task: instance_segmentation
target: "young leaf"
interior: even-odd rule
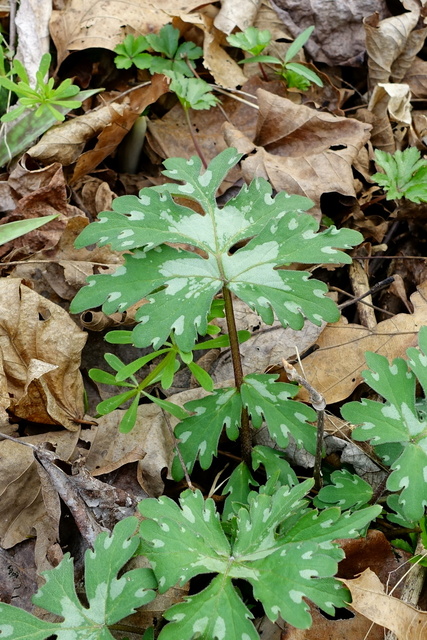
[[[171,71],[166,71],[164,74],[171,78],[170,88],[177,96],[185,110],[191,109],[200,110],[209,109],[217,105],[220,100],[212,94],[210,85],[200,78],[188,78],[178,73]]]
[[[119,433],[128,433],[132,430],[135,425],[137,417],[137,411],[139,404],[140,397],[140,393],[137,393],[131,405],[125,412],[120,422],[119,427]]]
[[[322,487],[313,502],[316,507],[323,508],[333,505],[339,506],[343,511],[351,508],[358,509],[367,504],[372,497],[373,493],[372,487],[365,481],[357,475],[350,473],[344,469],[332,473],[331,478],[332,484]]]
[[[132,251],[115,273],[88,277],[89,286],[81,289],[72,303],[73,314],[101,304],[106,314],[125,309],[144,297],[150,302],[140,307],[135,318],[139,322],[132,334],[134,345],[160,347],[172,332],[178,348],[186,353],[192,350],[198,332],[204,336],[207,328],[207,317],[214,297],[224,285],[258,312],[266,323],[272,323],[275,313],[283,325],[298,329],[302,328],[305,317],[320,325],[321,320],[336,321],[340,315],[334,303],[325,296],[326,286],[303,272],[277,269],[280,265],[294,262],[317,263],[351,262],[351,258],[337,249],[350,247],[361,239],[361,235],[353,230],[329,228],[317,234],[318,224],[314,218],[301,212],[312,204],[308,199],[282,192],[272,199],[272,188],[265,180],[256,179],[220,210],[216,205],[215,194],[224,177],[242,156],[230,147],[218,155],[201,174],[201,160],[195,157],[187,161],[181,158],[167,159],[165,175],[185,184],[168,184],[143,190],[138,198],[117,198],[114,203],[115,212],[103,212],[100,216],[101,222],[90,224],[83,232],[75,245],[79,247],[98,241],[100,245],[110,243],[114,249]],[[199,203],[206,214],[202,217],[192,209],[177,204],[170,195],[189,197]],[[207,257],[165,245],[166,242],[192,245],[202,250]],[[236,243],[252,237],[246,246],[230,254],[230,250]]]
[[[288,63],[298,52],[306,43],[310,37],[314,30],[314,26],[310,26],[301,33],[299,35],[290,46],[287,50],[284,59],[285,63]]]
[[[372,177],[386,192],[386,199],[389,200],[405,197],[413,202],[418,203],[427,201],[427,162],[421,156],[419,150],[415,147],[409,147],[403,151],[397,150],[393,156],[386,152],[379,150],[374,151],[377,164],[385,171],[385,174],[381,173],[375,173]]]
[[[265,419],[269,433],[279,446],[284,448],[288,445],[289,433],[293,436],[298,447],[303,447],[314,455],[316,448],[316,428],[307,423],[316,421],[317,417],[313,409],[302,403],[289,399],[298,393],[298,387],[291,384],[276,382],[278,375],[264,374],[251,374],[244,377],[244,383],[241,387],[242,404],[247,407],[252,419],[253,426],[258,429]]]
[[[267,47],[271,40],[271,32],[268,30],[260,30],[255,27],[251,26],[243,31],[235,34],[228,35],[226,38],[228,42],[231,46],[237,47],[245,51],[249,52],[254,56],[258,55]]]
[[[212,462],[212,458],[217,454],[218,443],[223,427],[226,427],[227,435],[230,440],[236,440],[239,434],[239,429],[242,406],[240,396],[235,388],[225,388],[215,391],[212,395],[186,403],[185,410],[192,412],[196,415],[188,417],[175,427],[175,434],[179,441],[179,448],[188,470],[191,474],[196,459],[198,459],[203,470],[209,468]],[[177,481],[183,477],[183,471],[176,456],[172,468],[172,475]]]
[[[241,506],[247,504],[248,498],[251,491],[251,486],[256,487],[260,485],[252,476],[248,466],[242,461],[232,473],[222,492],[222,495],[227,495],[224,505],[222,515],[223,522],[228,520],[237,513]]]
[[[26,234],[34,230],[56,218],[58,214],[52,215],[36,218],[31,218],[8,223],[0,225],[0,246]]]
[[[385,403],[368,400],[347,403],[341,411],[344,418],[360,426],[352,433],[355,440],[370,440],[375,446],[393,443],[399,444],[398,453],[391,465],[392,472],[387,481],[386,487],[391,491],[401,491],[398,504],[401,515],[408,521],[418,521],[423,515],[427,500],[425,488],[425,470],[427,466],[427,421],[418,415],[415,402],[415,391],[416,379],[414,374],[408,370],[407,362],[399,358],[394,360],[391,366],[384,356],[368,352],[366,356],[367,363],[371,370],[363,373],[366,382],[385,399]],[[425,354],[416,355],[411,350],[412,361],[415,368],[425,361]]]
[[[316,73],[309,68],[305,66],[298,63],[288,63],[286,66],[286,70],[292,71],[300,76],[301,76],[310,82],[315,84],[323,88],[323,82]]]
[[[42,573],[46,581],[33,598],[33,603],[61,617],[63,621],[59,623],[46,622],[21,609],[5,604],[0,604],[0,637],[30,640],[42,640],[53,635],[60,640],[68,640],[72,638],[76,640],[115,640],[107,627],[135,612],[136,608],[153,600],[155,596],[153,589],[157,584],[151,569],[137,569],[127,572],[117,579],[117,574],[132,556],[138,545],[138,538],[133,535],[138,523],[137,518],[131,517],[123,520],[115,526],[111,536],[103,532],[96,538],[93,551],[87,550],[85,556],[85,583],[88,606],[83,606],[77,596],[74,584],[73,562],[68,553],[56,568]]]

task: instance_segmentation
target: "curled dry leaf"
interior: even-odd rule
[[[0,458],[2,462],[0,466],[0,534],[1,546],[7,549],[34,535],[35,531],[42,527],[45,534],[47,529],[52,530],[59,526],[60,509],[54,509],[55,497],[50,495],[43,478],[38,472],[39,467],[34,457],[33,449],[18,443],[3,439],[0,443]],[[35,445],[48,442],[55,447],[57,457],[65,461],[70,459],[78,440],[79,432],[61,431],[22,438],[20,442]]]
[[[366,46],[368,55],[369,83],[372,89],[378,84],[391,81],[399,83],[410,68],[417,54],[423,46],[427,31],[427,27],[417,30],[415,28],[418,22],[420,13],[419,6],[415,9],[397,16],[393,16],[384,20],[380,21],[378,12],[363,20],[366,33]]]
[[[389,595],[385,594],[383,585],[377,576],[370,569],[366,569],[359,577],[353,580],[341,580],[350,591],[352,598],[351,607],[374,622],[394,632],[398,640],[425,640],[427,633],[427,612],[422,612],[398,599]]]
[[[269,180],[276,190],[305,195],[315,202],[317,208],[309,210],[311,214],[320,218],[320,200],[322,193],[337,192],[344,195],[356,197],[352,168],[352,164],[361,149],[368,140],[371,126],[349,118],[339,117],[313,109],[304,105],[297,105],[287,99],[260,89],[258,90],[259,108],[256,136],[253,142],[244,137],[239,130],[229,123],[224,124],[224,136],[228,145],[246,153],[256,149],[256,153],[251,155],[242,162],[242,169],[245,179],[249,182],[256,176],[262,176]]]
[[[372,351],[390,358],[405,357],[407,348],[417,344],[417,335],[420,327],[424,325],[427,311],[427,281],[418,287],[418,290],[410,297],[414,310],[412,314],[402,313],[379,323],[373,330],[357,324],[346,324],[343,319],[334,324],[327,325],[317,341],[318,349],[304,359],[304,374],[312,386],[324,396],[328,405],[347,398],[363,380],[361,374],[367,367],[365,359],[365,351]],[[305,391],[300,391],[299,398],[305,398]]]
[[[233,0],[222,0],[221,4],[221,8],[215,19],[214,24],[216,28],[227,34],[230,34],[236,26],[242,31],[253,24],[260,6],[262,4],[261,0],[242,0],[238,3]]]
[[[204,51],[204,65],[211,73],[218,85],[226,88],[233,89],[244,84],[247,80],[240,66],[231,58],[223,47],[227,45],[224,35],[219,29],[218,25],[215,24],[214,19],[206,10],[198,14],[192,14],[180,17],[183,21],[192,23],[201,28],[204,33],[203,47]],[[248,1],[252,8],[255,3],[251,0]]]
[[[74,324],[66,311],[33,291],[16,278],[4,278],[0,283],[0,335],[1,339],[0,358],[0,397],[2,410],[8,409],[14,416],[33,422],[47,424],[59,424],[71,431],[77,431],[84,414],[83,389],[82,378],[79,369],[81,352],[88,336]]]

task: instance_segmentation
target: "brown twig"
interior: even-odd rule
[[[313,474],[315,482],[314,489],[320,490],[323,483],[322,477],[321,464],[323,449],[324,420],[326,404],[324,397],[302,376],[297,371],[294,366],[282,358],[283,367],[290,379],[303,386],[308,392],[310,397],[310,401],[317,414],[317,435],[315,461]]]

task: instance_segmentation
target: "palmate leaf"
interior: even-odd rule
[[[96,539],[93,551],[88,550],[85,555],[85,582],[88,607],[84,607],[79,600],[75,591],[73,563],[68,553],[56,568],[43,573],[46,582],[33,597],[33,603],[65,619],[59,623],[52,623],[40,620],[28,612],[6,604],[0,604],[0,636],[17,640],[42,640],[53,635],[60,640],[114,640],[108,627],[134,612],[136,608],[153,600],[156,595],[152,589],[158,586],[151,569],[135,569],[124,574],[118,579],[117,574],[134,553],[138,545],[138,537],[133,537],[138,523],[134,516],[123,520],[116,525],[111,535],[102,532]]]
[[[333,227],[317,234],[318,225],[313,218],[302,212],[312,205],[311,201],[300,196],[290,196],[283,191],[273,199],[271,186],[265,180],[258,178],[220,209],[216,205],[215,194],[227,173],[242,157],[231,147],[215,157],[204,172],[199,158],[184,159],[176,158],[165,161],[165,175],[184,184],[171,183],[142,190],[139,198],[125,196],[114,201],[114,211],[101,213],[99,222],[89,225],[78,238],[75,246],[82,247],[92,243],[111,244],[114,249],[132,252],[115,273],[89,277],[89,286],[80,290],[72,304],[73,313],[100,305],[107,314],[125,309],[145,296],[150,302],[140,308],[136,318],[139,323],[133,332],[133,343],[140,347],[153,344],[157,349],[173,330],[177,346],[183,351],[191,351],[198,333],[204,335],[207,327],[206,319],[214,296],[225,286],[257,311],[265,322],[272,323],[275,313],[284,326],[300,329],[306,317],[318,325],[322,320],[335,321],[340,315],[333,302],[325,297],[326,287],[303,272],[277,269],[281,265],[297,262],[311,263],[329,263],[350,262],[350,257],[338,250],[349,248],[362,239],[359,233],[348,229],[337,230]],[[204,212],[204,216],[173,201],[175,195],[196,201]],[[164,243],[179,243],[193,246],[203,254],[174,249]],[[236,243],[249,239],[246,246],[234,252],[230,251]]]
[[[398,502],[401,516],[406,520],[412,522],[417,521],[423,516],[424,508],[427,504],[426,479],[427,459],[427,420],[418,413],[415,400],[416,378],[413,372],[408,370],[408,362],[399,358],[394,360],[391,365],[384,356],[367,352],[366,359],[371,370],[363,373],[366,382],[387,401],[383,403],[368,400],[347,403],[342,409],[343,417],[359,426],[352,434],[355,440],[370,440],[382,456],[385,445],[394,447],[393,451],[385,452],[392,461],[392,472],[387,481],[386,488],[391,491],[400,491]],[[408,351],[409,365],[420,376],[424,388],[427,380],[426,372],[427,360],[426,354],[411,347]],[[426,348],[426,328],[420,334],[420,344]]]
[[[144,518],[139,531],[142,539],[140,550],[150,560],[159,583],[159,591],[165,591],[168,587],[201,573],[219,573],[206,589],[169,610],[166,616],[172,622],[161,632],[160,639],[192,640],[197,633],[210,640],[222,640],[226,638],[259,638],[249,619],[249,613],[241,602],[232,584],[232,579],[244,579],[251,583],[255,595],[273,622],[280,616],[298,628],[308,628],[311,623],[308,605],[302,598],[308,598],[332,615],[335,607],[344,606],[347,593],[332,577],[336,571],[338,561],[344,554],[333,541],[343,532],[354,538],[381,509],[376,507],[357,512],[355,519],[340,517],[338,509],[333,509],[335,517],[324,519],[319,515],[317,540],[309,541],[304,538],[302,525],[294,524],[288,538],[280,534],[281,526],[300,512],[306,501],[304,497],[313,485],[312,479],[292,488],[280,487],[272,492],[261,486],[260,493],[250,492],[247,506],[242,506],[237,513],[237,532],[231,546],[222,531],[213,499],[204,500],[200,492],[185,491],[180,498],[180,507],[168,498],[148,499],[139,504],[139,508]]]

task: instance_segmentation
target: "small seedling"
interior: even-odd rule
[[[46,83],[46,77],[48,73],[51,61],[51,54],[43,54],[39,68],[36,74],[36,86],[32,88],[25,68],[16,58],[13,63],[13,71],[21,80],[17,83],[6,77],[0,75],[0,85],[18,96],[20,106],[3,115],[1,119],[2,122],[9,122],[19,117],[28,109],[35,109],[35,114],[38,118],[48,111],[58,121],[64,121],[64,116],[56,107],[73,109],[81,107],[81,102],[73,99],[80,91],[79,87],[72,84],[72,80],[68,78],[62,82],[58,87],[54,89],[54,79],[50,78]]]
[[[123,42],[115,47],[114,51],[118,54],[114,60],[117,67],[128,69],[133,65],[140,69],[149,69],[150,74],[170,72],[184,76],[193,77],[194,61],[201,57],[203,53],[202,49],[191,42],[185,42],[179,45],[180,32],[170,24],[166,24],[158,33],[135,37],[130,33]],[[161,55],[154,55],[147,50],[151,50]]]
[[[261,52],[269,45],[272,36],[268,30],[261,31],[253,27],[250,27],[240,34],[233,34],[227,37],[229,43],[253,54],[252,56],[241,61],[240,64],[252,63],[280,65],[280,69],[277,73],[285,80],[289,88],[293,87],[303,90],[307,90],[312,82],[322,88],[323,83],[317,74],[307,67],[299,63],[291,61],[303,47],[310,37],[314,29],[313,25],[302,32],[289,47],[283,59],[269,55],[263,55]]]
[[[387,200],[399,199],[404,197],[418,204],[422,202],[427,202],[427,161],[421,157],[420,151],[415,147],[410,147],[403,151],[397,150],[394,155],[377,149],[375,152],[375,158],[378,165],[383,169],[385,173],[375,173],[372,177],[385,191]]]

